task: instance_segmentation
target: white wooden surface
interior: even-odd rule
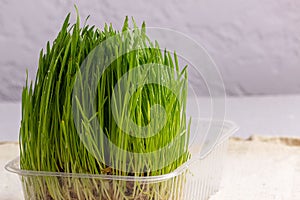
[[[295,200],[299,199],[300,189],[299,187],[300,173],[299,147],[293,147],[276,146],[279,144],[267,144],[261,143],[256,146],[251,143],[231,143],[231,150],[229,153],[229,158],[225,165],[224,175],[220,192],[213,196],[211,200],[260,199],[264,200],[273,199],[290,199]],[[234,121],[240,126],[240,129],[235,136],[247,137],[253,134],[273,136],[277,135],[286,136],[300,136],[300,96],[279,96],[277,97],[257,97],[227,98],[226,105],[226,119]],[[2,141],[17,141],[20,118],[20,103],[0,104],[0,199],[1,200],[22,200],[21,186],[17,176],[4,171],[4,164],[18,155],[18,145],[11,143],[5,145]],[[207,99],[200,99],[204,106]]]
[[[233,140],[230,142],[228,154],[224,167],[224,171],[220,190],[209,199],[212,200],[292,200],[300,200],[300,139],[282,138],[270,138],[254,137],[251,141]]]
[[[0,143],[0,200],[19,200],[24,199],[23,196],[21,182],[18,176],[12,173],[7,172],[4,168],[5,165],[11,160],[15,158],[19,155],[19,151],[18,144],[16,143]]]
[[[253,200],[257,199],[262,200],[300,200],[300,139],[296,140],[272,138],[273,139],[254,138],[254,140],[248,141],[232,139],[229,144],[229,149],[227,157],[225,161],[223,175],[219,192],[212,196],[210,200]],[[0,146],[0,200],[23,200],[21,188],[21,183],[18,179],[17,175],[6,172],[3,167],[8,161],[14,158],[18,155],[18,145],[10,143],[6,144],[2,143]]]

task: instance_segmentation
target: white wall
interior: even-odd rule
[[[106,22],[111,22],[119,29],[126,15],[134,16],[138,23],[145,20],[148,26],[163,27],[171,28],[187,34],[206,47],[219,67],[224,79],[228,94],[233,95],[279,94],[300,93],[300,0],[229,0],[225,1],[209,0],[153,0],[149,1],[135,0],[91,0],[77,2],[82,19],[91,14],[89,23],[101,26]],[[0,0],[0,101],[20,100],[20,93],[25,77],[25,68],[29,70],[30,78],[34,78],[39,51],[45,46],[46,41],[54,39],[67,13],[71,11],[75,15],[73,4],[77,1],[55,0],[28,0],[24,1],[16,0]]]

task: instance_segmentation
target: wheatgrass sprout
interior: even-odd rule
[[[63,174],[85,174],[132,177],[143,177],[163,175],[172,172],[188,160],[190,156],[188,151],[189,131],[189,125],[186,121],[187,75],[186,68],[180,70],[176,53],[171,54],[168,50],[161,50],[157,42],[153,42],[147,37],[145,23],[139,29],[133,20],[134,28],[130,29],[126,18],[121,32],[115,31],[111,25],[105,25],[103,30],[85,24],[81,28],[79,17],[74,25],[70,26],[70,13],[66,18],[57,37],[52,44],[48,42],[45,50],[41,50],[35,82],[31,83],[26,82],[22,95],[22,117],[20,131],[20,168],[26,170],[56,172]],[[184,184],[184,179],[151,183],[136,181],[113,180],[97,178],[84,178],[77,176],[48,176],[23,178],[24,192],[28,199],[144,199],[174,199],[167,189],[173,185],[179,183],[176,196],[180,199],[182,193],[180,184]],[[163,148],[172,150],[154,154],[144,157],[130,155],[143,155],[158,151]],[[113,38],[113,42],[105,42]]]

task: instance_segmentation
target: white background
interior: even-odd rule
[[[73,21],[75,15],[74,2],[78,6],[82,21],[90,14],[89,23],[102,27],[105,22],[112,23],[116,28],[120,28],[126,15],[134,17],[139,24],[145,19],[147,26],[171,28],[182,32],[191,37],[197,42],[205,46],[219,67],[225,83],[227,94],[236,96],[249,95],[282,94],[291,94],[300,93],[300,0],[229,0],[225,1],[215,0],[153,0],[149,1],[139,0],[95,0],[83,1],[47,0],[0,0],[0,102],[19,101],[22,87],[25,81],[25,71],[27,67],[32,80],[37,68],[37,62],[40,49],[45,47],[47,40],[53,41],[67,13],[72,11]]]
[[[21,114],[20,109],[20,103],[21,89],[25,82],[27,68],[29,72],[29,78],[34,80],[39,52],[45,45],[48,40],[53,41],[57,34],[67,13],[71,11],[73,23],[75,18],[74,2],[78,6],[82,22],[90,14],[89,23],[103,28],[105,22],[113,24],[115,28],[120,29],[126,15],[134,17],[139,25],[144,19],[148,27],[159,27],[170,28],[184,33],[205,47],[214,59],[223,77],[228,97],[226,105],[227,112],[226,118],[235,121],[241,128],[236,136],[247,137],[253,134],[299,136],[300,132],[299,120],[300,116],[300,0],[229,0],[225,1],[215,0],[153,0],[149,1],[141,0],[94,0],[84,1],[48,0],[0,0],[0,141],[17,140]]]

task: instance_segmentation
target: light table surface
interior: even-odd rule
[[[262,200],[300,200],[300,139],[284,138],[277,138],[253,137],[248,140],[233,138],[230,140],[227,157],[225,160],[223,175],[221,182],[221,187],[219,191],[209,199],[211,200],[253,200],[257,199]],[[0,200],[22,200],[21,184],[17,175],[4,171],[4,165],[10,160],[14,158],[18,155],[18,145],[15,143],[1,143],[0,148]]]
[[[300,200],[300,143],[299,139],[293,139],[290,137],[300,137],[300,96],[278,96],[256,97],[231,97],[226,99],[226,119],[231,120],[240,126],[240,130],[234,135],[243,138],[247,138],[254,134],[260,135],[264,137],[255,137],[251,140],[231,139],[229,147],[228,158],[225,163],[223,177],[220,191],[210,198],[213,200],[240,199],[246,200],[256,199],[267,200],[271,199],[294,200]],[[17,200],[22,199],[21,186],[17,176],[4,171],[4,165],[10,160],[14,158],[18,155],[18,146],[16,142],[18,139],[18,133],[21,113],[20,110],[20,103],[0,103],[0,200]],[[202,106],[208,101],[204,98],[198,98]],[[265,136],[270,136],[270,139],[266,139]],[[4,141],[15,141],[8,143]]]

